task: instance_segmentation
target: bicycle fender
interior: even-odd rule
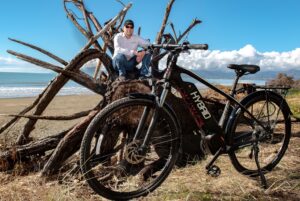
[[[132,93],[128,94],[128,97],[132,99],[148,99],[152,101],[155,101],[155,95],[151,94],[143,93]]]
[[[152,101],[155,102],[155,98],[156,96],[152,94],[140,93],[130,93],[128,96],[129,98],[134,99],[147,99]],[[179,121],[175,112],[172,108],[168,103],[164,103],[164,107],[168,110],[175,119],[177,124],[178,131],[181,133],[181,127],[182,129],[181,125],[180,121]]]
[[[282,99],[283,100],[283,104],[289,105],[288,104],[284,98],[279,94],[275,92],[267,90],[260,90],[262,91],[257,91],[252,93],[248,95],[245,98],[244,97],[240,103],[243,105],[244,105],[251,99],[253,99],[253,97],[262,95],[263,94],[267,94],[265,93],[271,94],[277,97]],[[288,106],[289,110],[289,113],[292,114],[292,113],[289,107]]]

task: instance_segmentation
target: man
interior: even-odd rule
[[[134,34],[133,35],[134,29],[134,22],[131,20],[126,20],[124,24],[123,31],[125,32],[118,33],[114,38],[114,49],[113,62],[113,66],[117,71],[119,76],[119,80],[123,81],[128,78],[128,73],[138,71],[140,78],[150,77],[149,67],[150,63],[151,55],[146,53],[145,51],[137,51],[139,47],[146,48],[150,43],[146,40]],[[142,65],[140,69],[136,69],[136,65],[142,61]]]

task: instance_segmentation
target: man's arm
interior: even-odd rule
[[[151,45],[149,41],[142,38],[138,36],[137,38],[138,40],[138,46],[142,47],[146,49],[149,45]],[[137,55],[136,61],[139,63],[140,63],[145,55],[146,52],[144,51],[140,51],[142,52],[139,52],[135,55]]]
[[[138,37],[138,45],[141,47],[146,48],[150,45],[152,44],[147,40],[144,39],[140,37]]]

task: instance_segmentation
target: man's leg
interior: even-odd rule
[[[136,60],[136,56],[134,56],[128,61],[128,65],[126,67],[126,71],[127,75],[126,78],[129,79],[136,79],[139,75],[139,71],[136,67],[137,63],[138,64]]]
[[[137,64],[136,57],[137,56],[132,56],[134,57],[130,58],[126,64],[125,69],[126,67],[126,71],[133,71],[138,63]]]
[[[149,77],[151,76],[149,68],[151,60],[151,54],[145,54],[145,56],[144,56],[142,61],[142,65],[140,69],[140,76],[143,77]]]
[[[117,71],[119,76],[121,76],[125,77],[126,75],[126,71],[125,67],[127,62],[127,59],[125,55],[123,54],[117,54],[113,59],[113,61],[112,61],[114,69]]]
[[[123,79],[127,78],[127,74],[129,71],[133,71],[137,63],[136,60],[136,56],[134,56],[129,60],[127,60],[126,56],[123,54],[117,54],[115,58],[113,60],[113,65],[114,67],[117,71],[119,75],[119,77],[123,77],[121,78]]]

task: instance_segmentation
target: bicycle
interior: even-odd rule
[[[81,167],[83,174],[91,188],[100,195],[109,199],[118,200],[126,200],[146,195],[158,187],[167,177],[175,164],[180,148],[181,137],[183,132],[177,117],[171,106],[166,103],[166,97],[173,87],[179,92],[188,106],[190,112],[199,128],[202,139],[199,143],[203,149],[214,155],[206,167],[208,175],[216,176],[220,175],[220,168],[213,164],[221,154],[228,154],[235,169],[245,175],[252,177],[260,176],[263,187],[268,186],[264,174],[272,170],[279,162],[283,156],[288,146],[291,133],[291,127],[290,110],[284,98],[277,93],[267,89],[258,90],[248,95],[239,102],[234,97],[238,93],[237,84],[242,75],[256,73],[260,67],[253,65],[229,65],[228,67],[235,70],[237,76],[231,89],[231,93],[227,94],[194,73],[177,65],[177,59],[180,53],[190,49],[206,50],[208,46],[204,44],[193,45],[185,43],[180,45],[163,44],[151,45],[148,49],[162,48],[169,52],[168,64],[162,79],[154,81],[152,93],[148,94],[135,93],[113,102],[107,106],[95,117],[86,130],[81,146]],[[221,118],[217,121],[206,106],[198,89],[193,83],[183,80],[181,75],[186,75],[200,82],[221,95],[227,99]],[[161,94],[156,92],[158,87],[162,88]]]

